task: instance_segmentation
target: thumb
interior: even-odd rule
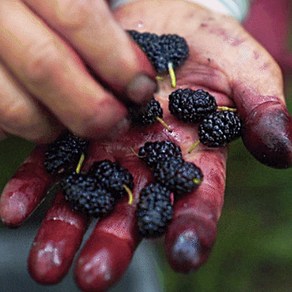
[[[244,64],[238,64],[232,68],[236,68],[233,76],[232,87],[234,95],[234,101],[237,107],[243,122],[242,138],[245,145],[252,155],[261,162],[269,166],[277,168],[287,168],[292,166],[292,120],[287,109],[283,92],[283,84],[281,71],[275,62],[266,51],[257,44],[252,44],[258,47],[256,51],[254,46],[253,50],[244,46],[239,49],[238,53],[246,56]],[[253,54],[247,54],[248,50]]]

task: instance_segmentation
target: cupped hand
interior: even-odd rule
[[[243,30],[238,22],[229,17],[216,14],[185,1],[161,1],[143,0],[121,7],[115,15],[125,29],[154,32],[158,34],[175,33],[185,37],[190,47],[190,56],[184,65],[176,71],[178,88],[205,89],[216,97],[218,105],[236,107],[243,124],[242,138],[245,145],[258,160],[270,166],[282,168],[290,167],[292,163],[292,154],[291,119],[285,105],[281,73],[278,67],[266,51]],[[193,162],[200,167],[204,175],[204,180],[197,190],[179,199],[174,206],[174,216],[166,232],[164,244],[168,261],[175,271],[186,273],[196,269],[206,261],[216,238],[216,227],[223,207],[227,148],[209,148],[200,144],[189,154],[188,149],[197,138],[197,126],[183,123],[174,118],[168,111],[168,96],[173,90],[166,75],[163,81],[159,81],[159,90],[155,96],[163,106],[165,122],[172,128],[171,132],[158,123],[146,128],[131,128],[126,135],[114,140],[105,142],[92,142],[85,162],[84,170],[97,160],[108,159],[119,162],[134,175],[134,203],[130,205],[126,198],[117,204],[113,212],[98,223],[75,262],[75,276],[78,286],[85,291],[102,291],[107,289],[119,280],[127,268],[135,250],[141,239],[137,231],[135,208],[140,191],[152,178],[150,171],[133,152],[147,141],[170,140],[180,146],[185,160]],[[32,276],[36,281],[46,284],[58,283],[67,272],[79,247],[89,222],[88,218],[71,210],[61,193],[58,193],[41,226],[32,246],[29,258],[29,269]],[[45,172],[43,165],[43,153],[46,146],[38,146],[5,187],[0,202],[0,214],[3,222],[10,226],[18,226],[27,218],[42,199],[52,182],[52,178]]]
[[[13,134],[36,142],[43,143],[51,140],[59,134],[61,129],[65,127],[81,136],[96,138],[105,135],[114,128],[117,132],[124,130],[127,126],[125,118],[127,111],[125,103],[135,103],[139,104],[150,98],[156,89],[155,75],[151,65],[135,44],[114,19],[111,11],[105,1],[56,0],[50,1],[18,0],[3,0],[0,5],[0,138],[4,138],[6,134]]]

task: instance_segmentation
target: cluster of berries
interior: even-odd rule
[[[133,177],[129,171],[117,163],[109,160],[105,160],[94,162],[88,172],[80,172],[81,164],[88,146],[89,142],[70,133],[65,133],[52,143],[48,147],[45,153],[44,166],[49,173],[56,176],[60,179],[59,183],[64,192],[65,198],[70,204],[73,209],[93,217],[99,218],[109,213],[114,207],[117,201],[130,192],[133,187]]]
[[[64,192],[65,198],[71,205],[74,210],[79,211],[85,214],[96,218],[100,218],[108,214],[112,211],[115,205],[118,201],[120,199],[131,192],[133,185],[133,176],[128,170],[117,163],[109,160],[102,160],[94,163],[87,173],[79,173],[73,172],[64,177],[61,181],[61,186]]]
[[[221,147],[226,145],[237,138],[241,136],[241,121],[234,109],[218,106],[214,97],[210,94],[202,89],[194,90],[186,88],[188,89],[178,89],[172,92],[169,96],[169,109],[170,113],[180,120],[187,123],[199,123],[198,133],[200,142],[209,147]],[[163,121],[163,111],[158,101],[153,97],[147,104],[145,107],[139,108],[134,110],[130,110],[131,119],[134,125],[143,126],[151,125],[158,120],[166,128],[170,131],[170,127]]]
[[[150,238],[157,237],[163,234],[172,218],[173,212],[173,201],[179,197],[195,190],[201,183],[203,179],[203,175],[201,171],[194,163],[188,162],[183,159],[180,147],[170,141],[157,141],[153,142],[147,142],[139,149],[138,156],[149,166],[152,171],[155,182],[151,183],[142,190],[137,207],[137,221],[140,234],[144,237]]]
[[[196,90],[186,89],[179,89],[169,94],[169,109],[170,113],[183,122],[192,123],[199,123],[198,133],[200,142],[209,147],[221,147],[226,145],[237,138],[241,136],[241,121],[235,110],[230,108],[217,106],[215,98],[207,92],[201,89]]]
[[[229,109],[221,109],[217,106],[215,98],[207,92],[201,89],[195,91],[190,89],[178,89],[170,94],[169,99],[169,109],[171,113],[180,120],[189,123],[200,123],[199,128],[199,138],[200,142],[209,147],[219,147],[224,146],[233,140],[239,137],[241,133],[241,122],[239,116],[233,111]],[[189,50],[188,45],[184,38],[174,34],[162,35],[160,36],[153,33],[141,32],[130,30],[128,32],[132,38],[142,49],[158,73],[164,73],[168,70],[171,77],[174,75],[173,69],[182,65],[189,55]],[[170,127],[163,121],[163,111],[158,101],[153,97],[145,107],[130,109],[130,116],[134,125],[146,126],[158,121],[166,128],[170,131]],[[172,85],[176,86],[176,81],[172,81]]]

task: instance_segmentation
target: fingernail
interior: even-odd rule
[[[137,74],[131,81],[128,85],[126,91],[127,96],[134,102],[140,104],[146,103],[153,95],[157,90],[157,83],[145,74]]]

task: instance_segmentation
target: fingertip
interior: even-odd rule
[[[134,102],[138,104],[145,104],[154,94],[157,90],[158,87],[156,82],[147,75],[146,74],[138,73],[128,84],[126,89],[126,93],[128,97],[129,98]]]
[[[178,218],[170,225],[165,237],[165,245],[166,255],[170,265],[174,271],[182,273],[188,273],[199,268],[207,259],[209,255],[216,238],[216,226],[214,222],[203,218],[199,218],[193,215],[186,215]]]
[[[82,241],[83,236],[87,228],[88,222],[88,218],[71,210],[71,208],[65,201],[62,193],[58,193],[55,199],[53,206],[49,209],[35,238],[31,248],[28,260],[28,269],[32,278],[39,283],[47,285],[59,283],[67,273],[72,263],[74,257]]]
[[[75,269],[75,279],[77,284],[82,291],[105,291],[117,282],[125,271],[131,260],[133,254],[132,249],[127,240],[124,240],[113,235],[101,232],[97,235],[90,238],[77,261]]]
[[[245,119],[242,134],[243,143],[253,156],[262,163],[268,166],[276,168],[287,168],[292,166],[292,120],[285,106],[278,102],[268,102],[260,105],[253,110]]]

